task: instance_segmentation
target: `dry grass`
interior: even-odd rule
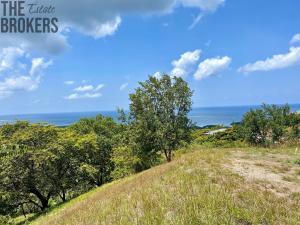
[[[147,225],[154,224],[178,225],[187,224],[193,225],[200,224],[250,224],[289,224],[293,225],[300,224],[300,193],[292,193],[282,196],[276,195],[272,190],[261,188],[265,183],[261,180],[249,180],[228,168],[231,163],[232,157],[241,159],[254,160],[261,157],[269,156],[260,150],[242,151],[226,149],[228,150],[201,150],[182,155],[171,163],[156,167],[148,171],[104,186],[79,197],[66,204],[35,220],[32,224],[41,225],[45,224],[52,225],[58,224],[63,225],[69,224],[80,225],[105,224],[122,225],[143,224]],[[287,154],[282,152],[274,151],[270,160],[285,163],[287,158],[294,158],[292,151]],[[267,161],[262,162],[255,162],[259,168],[264,167]],[[293,169],[290,165],[289,171]],[[280,171],[284,173],[285,169]]]

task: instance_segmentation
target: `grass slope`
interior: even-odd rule
[[[220,224],[239,224],[243,225],[258,224],[300,224],[300,194],[281,183],[277,191],[276,183],[272,183],[272,179],[268,180],[248,176],[247,171],[251,166],[259,168],[263,171],[275,173],[279,176],[283,173],[290,172],[289,177],[293,178],[292,182],[299,185],[299,169],[297,165],[292,163],[299,155],[287,150],[291,154],[284,154],[280,151],[269,153],[251,149],[252,150],[202,150],[184,154],[172,162],[156,167],[137,175],[109,184],[85,194],[38,218],[31,223],[38,225],[72,224],[76,225],[103,224],[125,225],[138,224]],[[239,173],[238,167],[244,173]],[[243,163],[251,162],[248,166]],[[237,159],[240,164],[235,164]]]

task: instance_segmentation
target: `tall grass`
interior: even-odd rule
[[[288,197],[279,197],[270,192],[262,190],[254,183],[250,183],[239,176],[225,169],[222,165],[226,162],[229,150],[203,150],[182,155],[176,160],[170,163],[156,167],[142,173],[104,186],[82,196],[39,218],[32,223],[37,225],[74,224],[78,225],[101,224],[127,225],[137,224],[141,225],[158,224],[176,224],[180,225],[185,224],[195,225],[202,224],[286,224],[300,224],[300,195],[295,194]]]

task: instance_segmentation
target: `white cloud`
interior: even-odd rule
[[[65,99],[70,100],[83,99],[94,98],[98,98],[102,96],[102,94],[100,93],[87,93],[81,94],[77,93],[73,93],[73,94],[68,95],[70,96],[65,97]]]
[[[100,84],[96,86],[90,85],[86,85],[80,86],[74,89],[74,92],[76,93],[73,93],[68,96],[64,97],[65,99],[70,100],[81,99],[94,98],[98,98],[102,96],[103,95],[99,92],[104,86],[104,84]]]
[[[99,84],[99,85],[95,87],[92,85],[86,85],[80,86],[74,89],[75,92],[88,92],[90,91],[95,92],[101,90],[104,86],[104,84]]]
[[[32,61],[32,66],[29,72],[30,75],[33,76],[37,74],[40,74],[43,70],[47,68],[54,63],[51,60],[47,62],[45,62],[44,58],[34,58]]]
[[[22,49],[18,48],[8,47],[10,48],[3,48],[1,53],[0,56],[0,72],[4,71],[8,69],[12,69],[12,67],[14,67],[17,62],[18,59],[24,55],[24,51]]]
[[[10,75],[5,74],[4,80],[0,81],[0,96],[1,98],[5,97],[9,97],[17,91],[32,91],[38,88],[39,85],[44,71],[46,69],[51,65],[52,65],[52,61],[45,61],[44,58],[34,58],[32,59],[31,60],[31,65],[30,69],[26,71],[26,67],[22,73],[24,74],[19,74],[20,70],[17,68],[12,67],[11,69],[9,66],[9,70],[6,72]],[[18,62],[13,62],[16,63]]]
[[[183,6],[186,7],[196,7],[202,10],[203,11],[213,12],[219,7],[225,3],[225,0],[181,0]]]
[[[173,12],[177,7],[184,7],[195,8],[199,10],[199,13],[213,12],[220,6],[224,4],[225,0],[128,0],[124,1],[112,0],[108,1],[100,0],[90,0],[84,4],[79,0],[65,0],[61,1],[51,0],[39,0],[39,5],[53,5],[56,9],[55,15],[59,20],[59,32],[55,34],[5,34],[1,35],[0,43],[0,47],[15,46],[20,47],[26,50],[34,50],[45,51],[54,54],[58,54],[59,53],[68,47],[68,35],[70,31],[75,30],[85,35],[91,36],[95,38],[102,38],[114,34],[118,29],[120,27],[123,16],[132,15],[138,16],[151,15],[162,15]]]
[[[205,14],[214,12],[221,6],[225,3],[225,0],[181,0],[182,5],[185,7],[192,7],[199,8],[201,11],[194,19],[192,24],[189,27],[189,29],[193,29],[201,20],[205,15]]]
[[[122,84],[120,87],[121,92],[122,91],[130,84],[127,83]]]
[[[176,60],[173,61],[172,64],[174,68],[173,69],[171,72],[172,77],[173,76],[180,77],[186,77],[191,71],[196,62],[199,60],[201,52],[202,51],[198,49],[192,52],[187,52],[181,55],[180,59]]]
[[[153,74],[153,78],[154,77],[158,79],[160,79],[162,77],[162,73],[161,72],[157,72]]]
[[[8,46],[13,47],[20,48],[26,51],[36,51],[40,53],[43,53],[58,54],[62,52],[69,47],[69,45],[67,41],[67,34],[64,32],[60,32],[55,34],[51,34],[33,33],[34,34],[24,33],[21,34],[17,33],[7,33],[9,34],[2,33],[1,35],[0,44],[0,48],[5,48]]]
[[[204,15],[200,13],[196,18],[194,18],[193,22],[189,27],[189,29],[193,29],[201,20],[204,16]]]
[[[200,80],[206,78],[210,76],[215,75],[228,68],[231,62],[231,58],[227,56],[221,58],[219,57],[207,59],[200,63],[197,70],[194,75],[194,77],[196,80]]]
[[[96,87],[95,87],[93,91],[97,91],[101,90],[104,86],[104,84],[100,84]]]
[[[117,16],[111,20],[107,21],[103,23],[97,23],[97,21],[92,22],[91,25],[92,29],[90,29],[87,27],[80,27],[79,29],[81,32],[91,36],[97,39],[97,38],[101,38],[106,36],[113,35],[117,30],[121,23],[121,17],[119,16]]]
[[[65,81],[64,84],[67,85],[72,85],[76,82],[69,80],[71,81]]]
[[[290,44],[294,44],[300,42],[300,33],[298,33],[294,35],[290,41]]]
[[[74,89],[75,92],[84,92],[91,91],[95,88],[91,85],[83,85],[85,86],[80,86]]]
[[[300,63],[300,47],[291,47],[288,53],[275,55],[270,58],[268,58],[265,60],[258,61],[254,63],[250,64],[248,64],[238,69],[239,72],[248,73],[254,72],[257,71],[268,71],[285,68],[292,66],[298,63]]]

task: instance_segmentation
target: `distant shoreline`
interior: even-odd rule
[[[94,117],[99,114],[106,116],[111,117],[116,120],[118,119],[118,113],[115,111],[95,111],[93,112],[84,112],[50,113],[25,114],[13,115],[0,115],[0,125],[8,123],[13,123],[18,120],[25,120],[31,123],[41,123],[46,122],[46,123],[60,127],[65,127],[70,125],[74,123],[82,118],[89,118]],[[244,114],[251,109],[259,108],[258,104],[252,106],[245,106],[211,107],[193,108],[189,114],[189,117],[197,126],[202,127],[213,125],[219,125],[230,126],[231,123],[236,122],[240,122]],[[300,104],[291,104],[291,110],[295,112],[300,110]]]
[[[117,110],[94,110],[92,111],[74,111],[66,112],[68,111],[56,112],[49,112],[31,113],[27,113],[7,114],[0,114],[0,117],[11,116],[19,116],[38,115],[47,115],[66,114],[73,114],[92,113],[99,113],[97,114],[106,113],[110,113],[114,112],[117,113]],[[212,109],[231,108],[258,108],[262,105],[234,105],[230,106],[213,106],[197,107],[193,107],[192,110],[202,109],[203,110],[208,109]],[[288,104],[292,107],[296,107],[300,109],[300,103],[295,103],[291,104]],[[281,106],[286,104],[276,104],[274,105]],[[130,110],[126,109],[125,112],[127,112]]]

